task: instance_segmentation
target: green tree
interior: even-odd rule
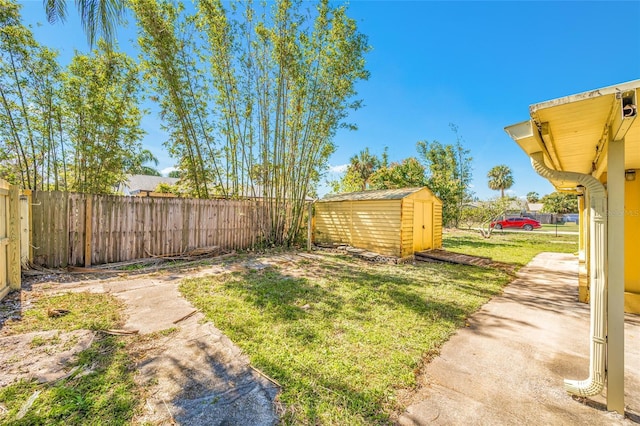
[[[425,174],[425,168],[414,156],[401,161],[399,164],[395,162],[386,167],[382,167],[373,174],[370,179],[372,189],[391,189],[429,186]]]
[[[140,124],[141,112],[138,107],[140,87],[136,66],[130,58],[109,48],[101,40],[96,50],[89,55],[76,54],[65,71],[57,63],[57,53],[41,46],[35,41],[30,30],[20,23],[19,5],[6,0],[0,0],[0,160],[0,176],[25,188],[43,190],[57,189],[104,193],[112,191],[115,184],[119,183],[127,172],[143,167],[144,153],[140,153],[139,141],[142,135]]]
[[[548,213],[557,213],[561,214],[570,213],[578,213],[578,200],[576,194],[569,193],[553,192],[553,193],[543,196],[541,200],[543,204],[543,208],[542,211]]]
[[[533,191],[527,193],[526,198],[529,203],[538,203],[540,199],[540,197],[538,193]]]
[[[125,172],[131,174],[138,174],[154,176],[161,176],[161,173],[155,168],[158,166],[159,162],[158,158],[148,149],[143,149],[136,155],[132,155],[125,164]],[[147,165],[152,163],[154,167]]]
[[[104,38],[109,48],[114,44],[116,27],[123,22],[124,11],[125,7],[125,0],[76,0],[75,4],[79,14],[81,22],[89,43],[92,48],[100,37]],[[67,0],[43,0],[48,21],[53,24],[59,21],[64,22],[67,16]]]
[[[210,68],[216,90],[216,103],[220,111],[229,111],[219,126],[224,139],[227,168],[231,181],[243,186],[254,162],[261,165],[261,183],[272,213],[265,233],[269,242],[289,244],[296,240],[305,211],[304,200],[318,181],[320,174],[334,148],[332,138],[337,128],[350,125],[344,123],[348,110],[359,107],[360,101],[354,101],[356,80],[368,78],[363,56],[368,49],[366,37],[359,33],[355,21],[347,16],[345,6],[334,7],[326,0],[318,2],[314,11],[309,12],[302,2],[278,0],[268,9],[254,10],[251,3],[247,3],[240,20],[233,18],[234,14],[225,12],[220,1],[199,1],[198,23],[207,35]]]
[[[514,183],[514,181],[511,169],[505,165],[499,165],[494,167],[488,172],[487,177],[489,179],[488,184],[489,188],[493,190],[499,190],[501,193],[501,197],[504,198],[504,193],[505,189],[511,188]]]
[[[332,193],[336,194],[341,193],[357,192],[362,190],[362,182],[361,178],[353,168],[349,166],[340,179],[333,180],[328,182]]]
[[[420,140],[417,144],[417,150],[425,166],[427,173],[427,186],[443,201],[443,223],[447,226],[458,226],[463,207],[471,199],[473,194],[469,187],[472,177],[470,151],[463,147],[461,138],[457,132],[457,125],[449,125],[456,135],[456,143],[444,145],[437,141],[429,142]]]
[[[178,185],[173,185],[166,183],[159,183],[154,190],[154,192],[166,194],[170,193],[173,194],[177,195],[181,195]]]
[[[327,182],[331,188],[333,193],[343,193],[363,191],[369,188],[380,189],[371,184],[371,179],[376,173],[388,166],[388,158],[387,147],[380,157],[370,153],[369,148],[366,148],[359,153],[350,158],[350,162],[343,176],[339,179]]]
[[[70,188],[76,192],[97,193],[111,193],[116,184],[124,180],[126,172],[140,167],[142,159],[140,141],[144,133],[140,126],[142,112],[139,108],[140,83],[136,64],[125,54],[107,50],[106,44],[99,40],[98,48],[89,55],[76,54],[63,77],[64,128],[74,153],[73,163],[70,170],[71,178]]]
[[[183,172],[182,183],[191,195],[200,198],[208,198],[211,194],[212,188],[216,183],[222,195],[226,195],[226,186],[220,173],[220,162],[219,155],[214,146],[212,125],[209,117],[210,89],[203,73],[197,67],[197,58],[200,53],[197,49],[194,42],[192,19],[181,16],[183,9],[167,1],[160,2],[153,0],[132,0],[131,5],[138,20],[139,30],[139,43],[144,55],[142,63],[146,79],[150,82],[157,95],[153,97],[159,104],[163,121],[163,127],[169,134],[169,139],[164,143],[170,154],[177,159],[179,167]]]
[[[180,179],[182,175],[181,171],[179,170],[173,170],[168,173],[168,177],[175,178],[176,178]]]

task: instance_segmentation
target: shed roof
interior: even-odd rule
[[[397,189],[375,190],[364,191],[340,194],[326,196],[317,202],[355,201],[368,200],[388,200],[401,199],[424,189],[429,190],[425,187],[419,187],[417,188],[403,188]]]

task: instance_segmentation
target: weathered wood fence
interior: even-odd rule
[[[132,197],[97,195],[57,192],[32,192],[32,235],[33,263],[49,267],[63,267],[69,265],[89,265],[125,261],[159,255],[176,254],[200,247],[218,246],[223,249],[246,249],[252,247],[261,240],[264,217],[262,203],[254,200],[208,200],[177,198]]]
[[[20,193],[18,187],[10,185],[5,181],[0,178],[0,300],[11,290],[19,289],[21,285],[20,265]]]

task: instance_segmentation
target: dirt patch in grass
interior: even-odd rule
[[[138,400],[133,384],[129,361],[121,339],[103,334],[99,330],[118,327],[123,321],[120,313],[122,305],[110,295],[81,292],[54,294],[29,287],[27,291],[15,292],[0,302],[0,364],[2,368],[0,375],[0,421],[12,424],[85,424],[89,422],[100,423],[123,424],[132,418]]]
[[[40,383],[53,382],[66,376],[70,370],[72,363],[76,360],[79,353],[89,348],[95,336],[95,332],[88,330],[77,330],[69,332],[63,332],[55,330],[34,332],[0,337],[0,363],[3,367],[0,376],[0,387],[4,387],[18,380],[34,380]]]

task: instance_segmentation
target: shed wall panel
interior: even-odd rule
[[[316,241],[326,243],[342,243],[373,251],[383,255],[399,256],[400,252],[400,242],[399,238],[401,214],[400,210],[401,200],[382,200],[378,201],[349,201],[317,203],[316,208],[316,228],[315,235]]]
[[[351,219],[350,215],[351,207],[350,203],[343,202],[341,203],[320,203],[316,204],[316,216],[315,241],[322,243],[339,243],[350,244],[351,236],[350,232],[351,224]]]
[[[434,248],[441,247],[442,241],[442,206],[440,200],[425,188],[400,199],[360,200],[323,201],[316,204],[316,210],[314,238],[317,243],[334,243],[347,244],[385,255],[400,257],[405,257],[413,255],[414,247],[414,211],[416,200],[433,206],[433,224],[428,225],[433,233],[433,242],[429,241],[429,248],[433,244]]]
[[[402,208],[401,237],[401,257],[405,257],[413,255],[413,231],[414,209],[415,204],[414,199],[408,198],[403,200]]]

